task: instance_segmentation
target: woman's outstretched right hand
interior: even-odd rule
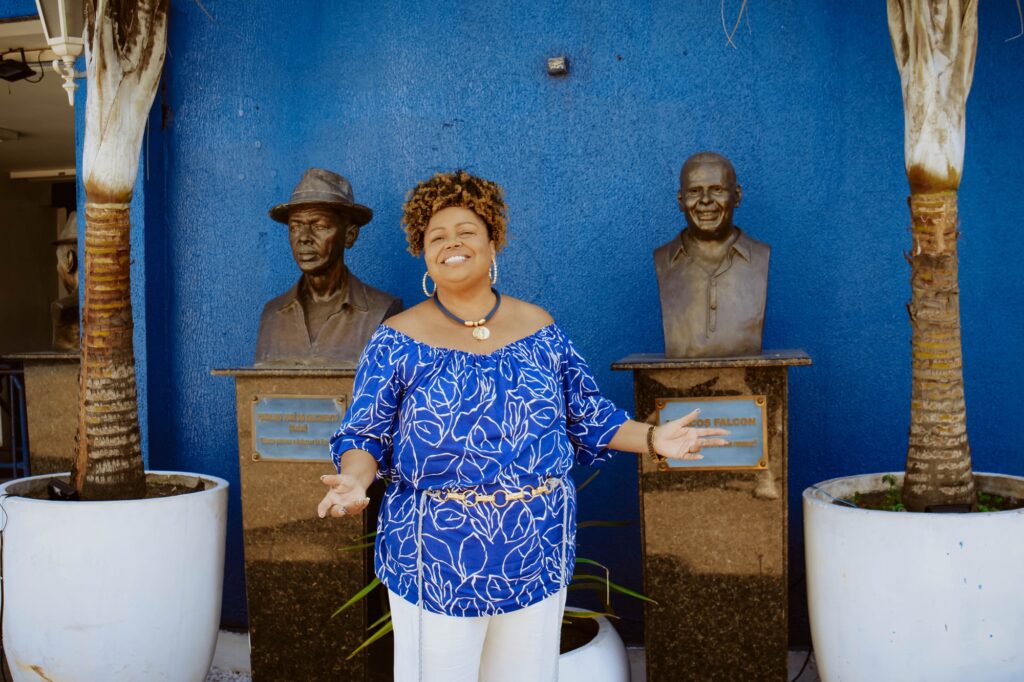
[[[358,514],[366,508],[370,501],[366,493],[366,488],[362,486],[355,476],[343,473],[332,475],[322,475],[319,480],[330,488],[319,504],[317,510],[319,518],[324,518],[329,515],[333,517],[339,517],[349,514]]]

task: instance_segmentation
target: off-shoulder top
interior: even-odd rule
[[[560,328],[552,323],[487,355],[430,346],[383,324],[377,328],[362,353],[357,370],[351,403],[330,445],[338,470],[342,453],[357,448],[371,453],[388,484],[380,512],[375,547],[375,572],[388,589],[431,612],[465,617],[506,612],[536,603],[561,589],[571,579],[575,544],[575,490],[568,474],[574,462],[587,465],[609,457],[608,443],[629,415],[601,395],[589,367]],[[551,478],[553,493],[503,504],[481,503],[470,507],[453,500],[442,501],[426,493],[434,490],[487,493],[539,485]]]

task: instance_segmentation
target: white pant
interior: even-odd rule
[[[522,609],[494,616],[456,617],[427,612],[389,591],[389,596],[394,632],[394,680],[401,682],[556,682],[558,677],[558,663],[561,623],[566,593],[564,589],[542,601]],[[418,631],[421,616],[423,628],[421,643]]]

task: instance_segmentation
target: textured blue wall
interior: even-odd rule
[[[38,16],[36,4],[34,0],[0,0],[0,19],[28,18]]]
[[[900,254],[908,245],[900,88],[887,33],[884,3],[751,2],[731,48],[722,33],[719,0],[644,2],[311,2],[207,2],[211,18],[192,0],[174,0],[165,86],[161,234],[147,236],[150,391],[150,437],[152,466],[198,470],[238,480],[233,386],[208,370],[251,362],[260,307],[296,278],[284,228],[265,217],[268,206],[285,199],[305,167],[319,165],[345,173],[376,216],[347,258],[360,277],[413,303],[420,298],[421,263],[407,255],[398,225],[404,192],[433,171],[462,166],[504,184],[510,205],[511,243],[501,258],[503,291],[545,306],[581,348],[610,398],[632,407],[631,376],[607,368],[625,353],[662,349],[658,301],[650,254],[683,224],[674,200],[679,166],[690,152],[717,149],[733,159],[746,194],[736,222],[774,248],[765,347],[804,347],[816,365],[791,372],[790,493],[795,593],[803,592],[799,493],[809,483],[839,475],[902,468],[909,402],[908,268]],[[1024,441],[1024,423],[1013,408],[1024,376],[1015,356],[1024,326],[1022,281],[1015,276],[1024,237],[1016,227],[1024,206],[1021,172],[1024,41],[1004,42],[1018,29],[1014,2],[983,3],[977,74],[970,105],[966,169],[961,195],[963,308],[971,434],[978,469],[1024,474],[1020,453],[1006,445]],[[635,461],[621,457],[584,493],[581,516],[637,519]],[[635,527],[585,535],[583,553],[609,563],[623,583],[640,584],[639,530]],[[237,485],[231,511],[225,619],[245,618]],[[568,54],[571,74],[557,79],[545,74],[545,58]],[[635,638],[638,610],[627,611],[626,631]]]

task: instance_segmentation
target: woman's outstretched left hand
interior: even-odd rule
[[[660,425],[654,430],[653,443],[655,452],[664,457],[672,459],[689,460],[698,460],[703,459],[703,455],[699,454],[703,447],[715,447],[729,445],[728,441],[718,436],[728,435],[729,431],[719,428],[701,428],[688,426],[699,415],[699,408],[678,419]]]
[[[319,480],[330,488],[318,506],[318,516],[323,519],[327,516],[336,517],[357,514],[367,507],[370,501],[366,493],[366,488],[361,485],[357,478],[348,474],[343,473],[335,475],[322,475]]]

